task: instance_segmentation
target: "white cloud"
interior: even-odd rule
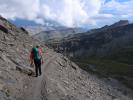
[[[44,25],[45,24],[43,19],[39,18],[36,18],[34,21],[38,24]]]
[[[97,14],[97,15],[92,17],[95,19],[99,19],[100,20],[105,19],[109,19],[114,17],[114,15],[110,14]]]
[[[93,18],[95,19],[96,23],[97,23],[95,27],[101,27],[101,26],[113,24],[113,23],[118,21],[121,20],[128,20],[132,22],[133,22],[133,5],[132,7],[133,3],[133,0],[127,0],[119,2],[121,1],[119,0],[110,0],[110,1],[102,5],[102,6],[98,14],[99,15],[94,16]]]
[[[120,0],[110,0],[109,2],[105,3],[106,0],[25,0],[0,0],[0,15],[1,15],[9,19],[15,20],[17,18],[31,20],[37,22],[35,23],[44,24],[45,22],[45,20],[52,20],[56,21],[61,24],[67,26],[71,27],[76,26],[83,26],[87,25],[91,27],[103,26],[103,25],[107,24],[111,24],[115,22],[116,21],[123,19],[127,19],[132,20],[133,14],[133,0],[128,0],[125,2],[117,2]]]
[[[104,13],[111,14],[115,16],[116,17],[118,18],[116,19],[123,19],[124,17],[125,15],[126,17],[126,18],[130,20],[130,19],[128,18],[132,16],[133,18],[133,5],[132,7],[133,3],[133,0],[128,0],[124,2],[119,2],[116,0],[111,0],[111,1],[107,3],[104,5],[103,4],[102,11]]]
[[[38,23],[38,22],[42,24],[45,22],[42,22],[46,19],[50,19],[58,22],[64,25],[72,27],[73,26],[79,26],[87,22],[90,22],[90,24],[95,21],[91,18],[91,17],[97,14],[100,9],[101,5],[101,1],[99,0],[62,0],[26,0],[28,1],[20,0],[0,0],[0,14],[9,19],[13,19],[20,18],[24,19],[33,20]],[[39,20],[38,18],[39,16]]]
[[[86,0],[59,0],[61,1],[54,0],[48,1],[50,0],[45,0],[45,4],[43,0],[43,2],[41,6],[41,11],[43,11],[42,15],[45,19],[46,18],[58,21],[60,23],[66,26],[72,27],[75,26],[80,26],[86,23],[87,22],[89,23],[87,24],[92,24],[92,22],[94,22],[92,18],[90,17],[96,15],[100,9],[101,5],[101,1],[99,0],[88,0],[90,1]]]
[[[20,1],[16,0],[0,0],[0,14],[9,19],[21,18],[25,19],[32,20],[36,18],[39,12],[39,0],[28,0],[26,1],[22,0],[24,1],[20,0],[22,1],[18,0]]]

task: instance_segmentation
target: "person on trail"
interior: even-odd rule
[[[34,61],[36,75],[35,77],[38,77],[38,70],[39,72],[39,77],[42,73],[41,68],[41,64],[43,64],[42,50],[43,49],[39,48],[39,46],[35,46],[37,47],[33,47],[31,51],[30,56],[31,65],[32,65]]]

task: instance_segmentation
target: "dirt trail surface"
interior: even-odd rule
[[[26,81],[29,82],[27,84],[27,88],[25,90],[23,97],[24,97],[23,100],[47,100],[47,95],[46,84],[46,80],[45,71],[49,65],[50,62],[51,64],[52,60],[56,57],[55,53],[53,56],[52,53],[53,55],[52,51],[51,53],[46,55],[44,59],[44,63],[45,62],[42,66],[42,71],[43,71],[42,75],[36,78],[37,77],[30,77],[30,79]]]

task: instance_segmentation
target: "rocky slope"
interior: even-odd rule
[[[122,85],[117,81],[110,78],[111,79],[100,79],[93,75],[87,73],[79,68],[78,66],[62,55],[54,52],[48,48],[38,41],[31,38],[23,30],[18,28],[9,22],[5,19],[1,17],[0,18],[0,100],[132,100],[133,96],[132,94],[133,92]],[[38,44],[42,46],[45,50],[44,57],[44,65],[42,66],[43,74],[37,78],[33,76],[34,72],[34,68],[29,66],[28,55],[29,57],[29,52],[33,44],[34,45],[35,45]]]
[[[42,44],[37,41],[35,41],[31,38],[29,38],[28,34],[24,31],[23,30],[18,28],[14,25],[9,22],[5,19],[1,17],[0,18],[0,100],[20,100],[19,97],[23,96],[21,95],[25,86],[24,85],[24,79],[28,77],[28,75],[32,75],[33,73],[33,68],[30,68],[29,63],[29,58],[28,60],[30,50],[33,45],[40,44],[40,45]],[[20,95],[18,95],[19,93]]]

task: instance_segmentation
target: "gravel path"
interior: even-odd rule
[[[43,66],[42,64],[42,71],[43,71],[42,75],[36,78],[37,77],[29,77],[28,81],[27,81],[27,85],[27,89],[25,89],[24,98],[22,99],[27,100],[47,100],[47,96],[46,83],[46,77],[45,72],[48,67],[49,67],[49,63],[51,63],[51,61],[57,56],[55,55],[50,55],[44,58],[44,60],[45,62]],[[28,84],[28,83],[30,83],[32,84]]]

